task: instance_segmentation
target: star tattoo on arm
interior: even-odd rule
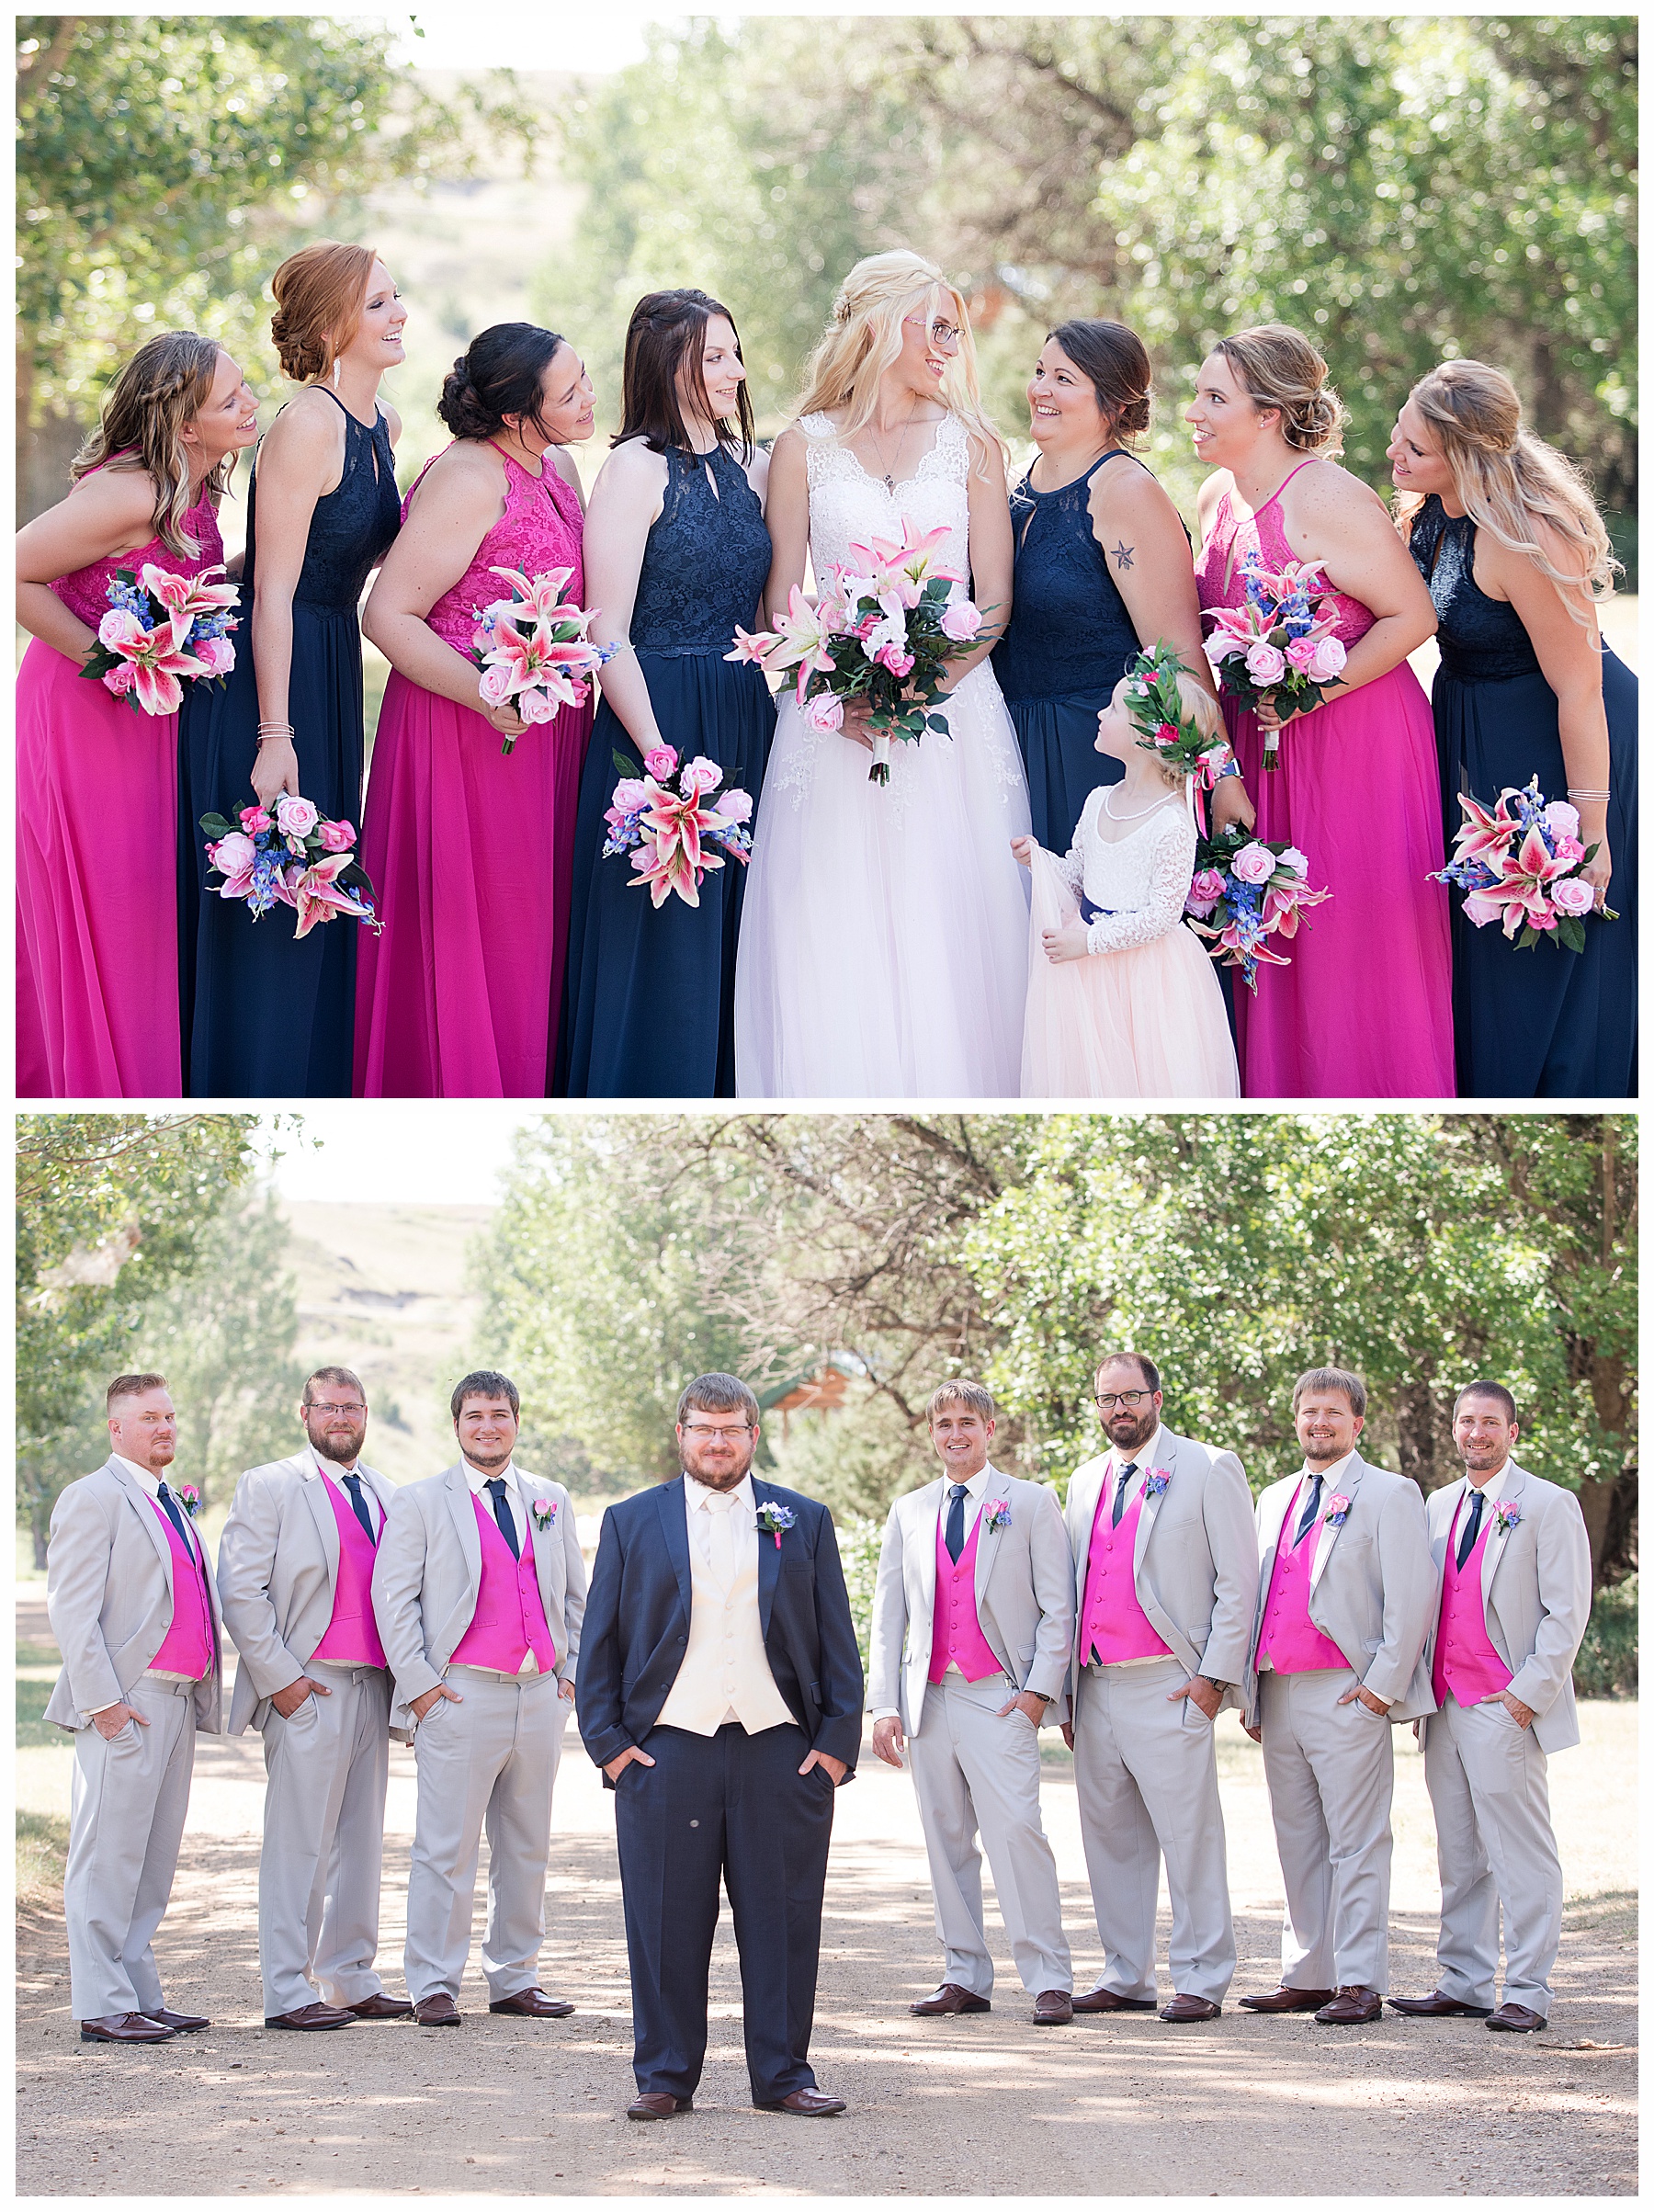
[[[1111,550],[1111,556],[1115,561],[1119,570],[1123,573],[1131,569],[1133,565],[1134,548],[1128,548],[1121,541]]]

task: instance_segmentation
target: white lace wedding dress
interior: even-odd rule
[[[946,704],[951,733],[893,745],[888,786],[868,781],[869,754],[839,733],[809,731],[790,690],[784,694],[757,815],[742,919],[734,1011],[737,1089],[742,1097],[1016,1097],[1020,1085],[1028,894],[1009,842],[1030,829],[1026,785],[1014,732],[991,667],[985,661],[965,677]],[[902,520],[950,531],[937,564],[968,575],[968,437],[955,417],[945,418],[916,475],[890,491],[840,444],[826,416],[805,418],[812,561],[818,584],[871,536],[901,539]]]

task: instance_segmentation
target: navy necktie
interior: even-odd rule
[[[371,1515],[366,1501],[360,1475],[353,1470],[343,1475],[343,1481],[347,1490],[356,1516],[371,1542],[377,1547],[377,1539]]]
[[[488,1480],[486,1486],[493,1497],[494,1516],[515,1560],[520,1559],[520,1548],[515,1519],[507,1495],[505,1483],[503,1477]]]
[[[951,1560],[957,1564],[964,1548],[964,1503],[967,1493],[967,1485],[956,1482],[950,1489],[950,1502],[945,1534],[945,1542]]]
[[[187,1526],[176,1501],[164,1480],[158,1482],[158,1499],[179,1537],[187,1554],[193,1560],[195,1556],[195,1548],[191,1541]]]
[[[1302,1542],[1319,1515],[1323,1478],[1322,1474],[1316,1472],[1311,1475],[1310,1495],[1300,1519],[1294,1540],[1294,1549]]]
[[[1460,1540],[1456,1556],[1456,1563],[1460,1572],[1464,1570],[1476,1544],[1481,1520],[1484,1502],[1483,1491],[1479,1488],[1474,1491],[1472,1508]]]
[[[1138,1463],[1132,1461],[1122,1468],[1113,1506],[1111,1526],[1117,1529],[1124,1515],[1126,1493],[1130,1479],[1138,1472]]]

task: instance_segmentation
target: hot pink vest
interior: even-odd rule
[[[1320,1523],[1316,1524],[1295,1548],[1291,1545],[1304,1488],[1301,1480],[1282,1524],[1258,1647],[1260,1662],[1266,1655],[1278,1673],[1348,1668],[1349,1662],[1339,1647],[1311,1622],[1308,1609],[1310,1568],[1320,1538]]]
[[[1148,1619],[1136,1593],[1133,1560],[1136,1532],[1143,1501],[1141,1489],[1123,1515],[1117,1528],[1111,1524],[1115,1471],[1105,1480],[1095,1514],[1090,1547],[1080,1644],[1082,1665],[1095,1658],[1105,1663],[1169,1653],[1169,1648]]]
[[[521,1558],[515,1561],[488,1504],[473,1493],[481,1548],[481,1583],[474,1616],[452,1655],[452,1663],[486,1667],[515,1675],[530,1650],[542,1673],[554,1671],[555,1656],[535,1568],[531,1532],[526,1535]]]
[[[1000,1671],[1000,1663],[981,1632],[975,1601],[974,1582],[980,1522],[980,1509],[957,1563],[949,1557],[945,1541],[947,1502],[945,1491],[937,1525],[935,1588],[929,1681],[939,1684],[950,1663],[957,1664],[966,1680],[974,1683]]]
[[[370,1594],[376,1548],[358,1520],[347,1497],[333,1480],[323,1475],[321,1479],[338,1528],[340,1553],[333,1611],[327,1629],[312,1657],[342,1664],[386,1666],[386,1656],[377,1628]]]
[[[158,1499],[151,1502],[166,1537],[173,1560],[173,1616],[171,1625],[150,1667],[200,1681],[212,1672],[214,1654],[211,1618],[203,1567],[193,1549],[187,1549]]]
[[[1506,1689],[1513,1678],[1488,1637],[1481,1584],[1482,1561],[1493,1520],[1493,1500],[1488,1499],[1477,1540],[1462,1571],[1456,1562],[1456,1538],[1460,1517],[1468,1508],[1468,1492],[1460,1501],[1448,1538],[1439,1625],[1433,1667],[1433,1689],[1439,1707],[1450,1689],[1460,1707],[1470,1707]]]

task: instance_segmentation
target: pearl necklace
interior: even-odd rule
[[[1148,807],[1124,816],[1116,814],[1110,803],[1113,787],[1107,787],[1105,790],[1103,809],[1110,820],[1118,822],[1142,819],[1167,802],[1167,798],[1159,798]]]

